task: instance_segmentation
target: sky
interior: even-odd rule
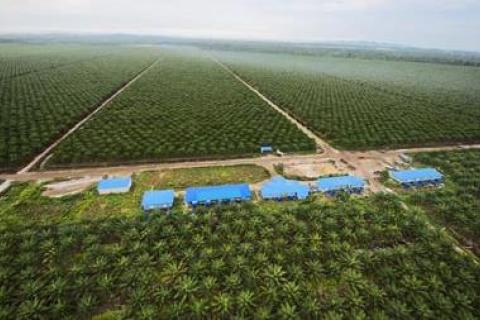
[[[231,39],[294,41],[373,41],[409,45],[421,47],[480,51],[480,0],[207,0],[0,0],[0,33],[45,33],[54,32],[83,33],[124,33]]]

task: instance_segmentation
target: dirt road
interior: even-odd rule
[[[134,83],[158,63],[158,59],[137,75],[123,86],[107,99],[103,103],[84,118],[80,121],[73,127],[61,137],[54,142],[41,153],[37,156],[28,164],[17,173],[22,174],[28,172],[36,166],[43,159],[50,154],[52,150],[58,146],[64,140],[75,132],[81,127],[95,115],[130,86]]]
[[[449,146],[441,147],[404,149],[384,151],[367,151],[363,152],[339,151],[333,154],[328,153],[304,155],[289,155],[282,157],[270,156],[254,158],[231,159],[227,160],[195,161],[191,161],[172,163],[143,164],[120,166],[60,170],[28,172],[13,174],[1,174],[0,179],[15,181],[22,181],[45,180],[60,178],[111,175],[130,174],[147,171],[155,171],[167,169],[187,168],[217,166],[229,166],[245,164],[253,164],[262,166],[270,170],[274,164],[294,164],[300,162],[308,163],[323,160],[325,161],[330,160],[343,161],[350,167],[350,171],[364,177],[370,181],[375,175],[375,171],[379,171],[383,170],[388,166],[394,165],[395,161],[399,160],[401,153],[410,153],[475,149],[480,149],[480,144],[474,145]],[[378,186],[373,179],[374,186]]]
[[[244,80],[237,74],[227,66],[214,57],[210,56],[211,59],[230,74],[237,80],[245,86],[251,91],[268,104],[268,105],[281,114],[300,129],[307,136],[315,141],[318,150],[327,153],[338,153],[338,151],[317,135],[307,127],[301,123],[281,108]]]

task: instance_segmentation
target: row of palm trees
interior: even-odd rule
[[[95,316],[99,319],[118,318],[152,319],[173,318],[198,319],[211,318],[268,319],[419,318],[480,318],[480,269],[464,257],[458,255],[440,235],[426,226],[425,218],[417,212],[405,210],[396,196],[381,195],[363,199],[340,198],[327,204],[311,200],[296,205],[246,204],[197,210],[195,215],[174,211],[171,215],[155,214],[147,220],[118,218],[66,223],[52,223],[46,215],[44,220],[3,227],[0,236],[0,319],[86,319]]]
[[[478,213],[480,209],[480,151],[476,150],[463,150],[463,151],[417,154],[416,160],[430,166],[434,166],[442,170],[448,177],[446,187],[434,192],[427,192],[417,193],[411,196],[409,200],[414,204],[424,207],[438,221],[448,227],[451,232],[478,255],[480,255],[480,217]]]

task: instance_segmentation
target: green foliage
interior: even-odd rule
[[[236,72],[244,79],[257,88],[274,102],[338,147],[349,149],[364,149],[382,147],[388,148],[426,144],[480,141],[480,97],[478,87],[480,83],[480,69],[476,68],[403,62],[367,61],[363,60],[297,56],[291,55],[216,53]]]
[[[480,269],[466,258],[456,253],[440,234],[428,228],[423,216],[402,208],[400,200],[394,196],[379,196],[341,201],[298,203],[292,206],[243,204],[199,210],[193,215],[180,212],[170,215],[157,215],[148,220],[113,217],[54,223],[47,211],[38,221],[27,221],[3,227],[0,233],[0,311],[3,319],[61,318],[94,319],[235,318],[285,319],[398,318],[479,318]]]
[[[153,189],[171,188],[178,190],[190,186],[235,183],[258,183],[270,177],[268,171],[262,167],[251,165],[238,165],[240,166],[192,168],[141,173],[133,176],[133,186],[130,192],[123,194],[99,196],[95,186],[80,194],[58,198],[50,198],[42,196],[44,185],[35,183],[13,185],[0,200],[0,220],[5,224],[21,224],[29,221],[39,223],[46,219],[50,222],[61,223],[91,219],[105,219],[109,217],[120,217],[129,218],[142,217],[144,213],[140,206],[144,192]],[[182,206],[182,199],[177,199],[174,205],[175,209]]]
[[[12,47],[7,45],[7,50],[3,51],[4,45],[0,45],[0,170],[15,169],[27,162],[96,107],[103,100],[144,68],[153,62],[155,51],[128,48],[93,46],[55,46],[51,47],[22,45]]]
[[[196,52],[196,56],[185,56],[176,54],[164,53],[159,63],[80,130],[65,141],[58,149],[48,164],[52,166],[82,163],[113,163],[135,161],[153,161],[195,158],[223,157],[258,154],[260,145],[266,142],[285,152],[314,151],[315,147],[313,140],[307,137],[294,125],[256,96],[208,57],[203,56],[201,52]]]
[[[167,171],[161,173],[161,180],[157,185],[158,187],[167,188],[176,188],[183,189],[192,186],[217,185],[219,184],[242,183],[247,183],[251,184],[258,183],[270,178],[270,174],[265,168],[254,165],[238,165],[236,166],[214,167],[188,168],[167,170]]]
[[[435,192],[418,192],[410,196],[409,201],[414,204],[422,206],[436,218],[440,222],[449,227],[466,245],[471,246],[478,255],[480,252],[480,151],[476,150],[469,150],[467,151],[441,152],[439,153],[423,153],[415,155],[415,161],[438,168],[445,173],[447,182],[445,187]]]

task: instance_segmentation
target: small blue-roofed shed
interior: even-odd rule
[[[273,151],[273,147],[270,145],[262,145],[260,148],[260,152],[263,154],[268,153],[272,153]]]
[[[144,193],[142,203],[142,207],[145,211],[159,209],[168,209],[172,208],[174,201],[175,195],[174,190],[151,190],[153,191],[148,191]]]
[[[389,174],[392,179],[401,184],[404,188],[416,187],[433,186],[441,184],[444,182],[444,178],[443,174],[436,169],[432,168],[423,168],[419,169],[413,169],[393,171],[389,171]]]
[[[298,181],[285,179],[285,178],[279,176],[273,178],[262,185],[260,192],[261,197],[266,200],[271,200],[294,199],[303,200],[307,198],[310,192],[309,187],[303,184]]]
[[[105,178],[98,182],[97,187],[98,193],[102,195],[111,194],[121,193],[125,193],[130,191],[132,185],[132,181],[131,177],[117,177],[115,178]]]
[[[237,184],[233,185],[223,185],[215,186],[197,187],[193,187],[187,188],[185,197],[185,201],[187,205],[195,206],[200,205],[207,205],[215,203],[221,203],[236,202],[247,201],[251,200],[252,196],[250,188],[248,184]]]
[[[320,178],[316,183],[316,187],[317,191],[330,195],[334,195],[340,192],[346,192],[352,194],[360,194],[364,191],[365,187],[365,182],[362,178],[354,176],[341,176],[337,177]]]

